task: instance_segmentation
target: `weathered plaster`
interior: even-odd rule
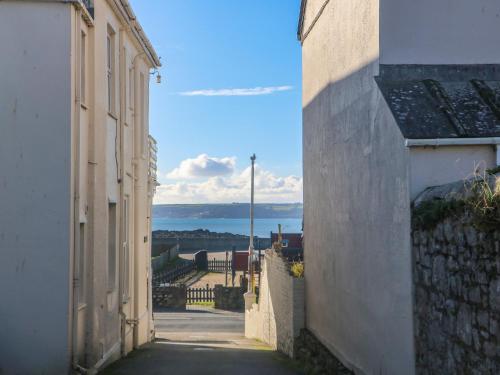
[[[381,34],[380,40],[381,46],[381,63],[386,64],[477,64],[498,63],[500,59],[500,50],[494,47],[500,43],[500,3],[496,0],[418,0],[380,0]]]
[[[306,325],[339,359],[359,373],[414,374],[409,194],[409,152],[404,146],[404,140],[373,79],[378,73],[378,1],[357,0],[353,1],[331,1],[303,44],[303,141],[304,163],[304,218],[306,301]]]

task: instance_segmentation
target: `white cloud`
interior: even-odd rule
[[[293,86],[272,86],[270,87],[241,88],[223,89],[207,89],[181,92],[180,95],[185,96],[249,96],[268,95],[277,92],[293,90]]]
[[[239,173],[236,173],[226,177],[216,176],[201,182],[185,182],[181,181],[169,184],[163,184],[158,187],[155,197],[155,204],[168,203],[217,203],[248,202],[250,199],[250,167]],[[255,175],[255,186],[256,202],[265,203],[296,202],[302,202],[302,178],[292,175],[284,177],[277,176],[269,171],[263,170],[257,164]]]
[[[192,159],[186,159],[181,162],[179,166],[166,175],[167,178],[174,179],[190,179],[206,177],[212,177],[229,175],[233,173],[236,161],[236,157],[226,157],[222,158],[210,157],[206,154],[202,154]]]

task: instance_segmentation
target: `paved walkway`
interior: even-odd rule
[[[243,313],[226,312],[209,308],[192,308],[187,312],[167,312],[155,313],[156,342],[148,344],[133,352],[127,357],[117,362],[104,371],[104,375],[130,375],[134,374],[145,375],[180,374],[217,374],[288,375],[300,373],[292,366],[287,358],[256,341],[247,339],[243,336],[244,328],[244,318]]]

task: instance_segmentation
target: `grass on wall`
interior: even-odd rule
[[[500,228],[500,186],[497,182],[494,188],[491,187],[486,176],[472,182],[469,188],[471,193],[466,199],[456,200],[437,199],[424,202],[412,210],[412,223],[416,229],[431,230],[439,223],[446,219],[460,216],[470,211],[472,224],[479,230],[487,232]]]

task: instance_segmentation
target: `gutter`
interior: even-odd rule
[[[153,66],[153,67],[157,68],[161,67],[161,63],[151,43],[147,37],[131,8],[128,0],[108,0],[109,5],[114,5],[115,10],[117,10],[120,16],[123,18],[130,28],[135,37],[139,42],[141,46],[146,53]]]
[[[405,147],[429,147],[452,146],[463,146],[484,145],[488,145],[495,146],[496,152],[496,164],[500,166],[500,137],[485,137],[481,138],[446,138],[424,139],[405,139]]]

